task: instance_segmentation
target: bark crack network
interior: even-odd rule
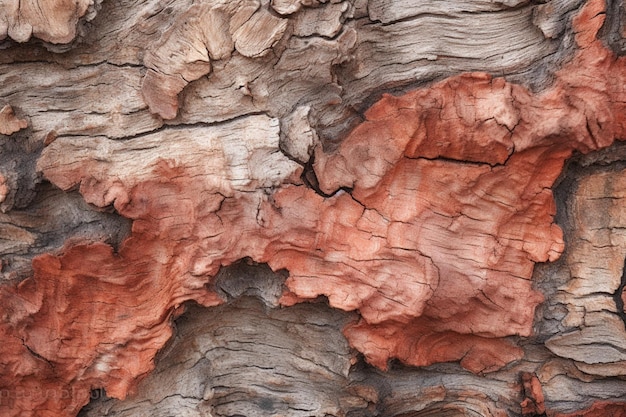
[[[608,50],[596,36],[602,24],[603,1],[589,0],[573,19],[577,52],[554,73],[554,82],[541,93],[481,71],[464,72],[378,100],[359,119],[354,110],[360,96],[430,78],[436,65],[450,63],[463,50],[469,55],[449,72],[475,69],[479,62],[493,64],[493,32],[512,40],[519,31],[494,31],[506,14],[513,28],[529,24],[530,11],[487,13],[489,25],[470,25],[479,34],[462,48],[446,38],[436,47],[412,37],[421,32],[417,17],[394,25],[394,12],[380,2],[381,23],[364,28],[354,21],[334,39],[290,37],[296,30],[315,29],[315,16],[334,4],[279,0],[261,6],[255,0],[214,1],[179,10],[158,40],[130,51],[143,54],[146,72],[125,68],[79,68],[57,79],[64,98],[72,102],[82,99],[74,80],[98,97],[120,87],[112,102],[65,113],[45,113],[45,107],[63,110],[63,102],[48,88],[41,104],[21,93],[10,97],[28,104],[35,132],[58,132],[37,158],[37,172],[63,191],[78,186],[83,199],[99,208],[112,208],[133,222],[130,234],[117,249],[104,242],[68,241],[61,250],[34,258],[31,278],[0,286],[0,304],[11,321],[0,323],[0,335],[13,342],[0,346],[0,359],[11,370],[0,375],[0,389],[44,384],[59,393],[71,388],[73,396],[17,397],[11,406],[0,403],[0,414],[15,417],[15,410],[50,410],[50,415],[71,416],[87,402],[92,387],[102,387],[111,398],[125,399],[156,366],[154,358],[173,335],[172,321],[194,302],[217,313],[201,324],[216,331],[192,336],[178,354],[229,334],[237,335],[194,362],[206,374],[220,368],[227,377],[242,376],[230,385],[216,378],[213,388],[230,387],[223,396],[267,386],[246,376],[275,370],[278,381],[293,369],[332,380],[327,386],[346,383],[357,350],[383,380],[397,366],[432,367],[419,372],[454,368],[462,378],[525,368],[524,355],[550,356],[530,349],[536,310],[545,298],[532,283],[535,264],[557,260],[564,250],[563,230],[553,221],[557,210],[551,190],[571,155],[606,148],[626,136],[625,61]],[[558,297],[582,294],[579,305],[564,301],[563,329],[580,328],[547,341],[546,347],[584,373],[601,376],[615,371],[597,359],[602,343],[622,362],[626,347],[591,338],[609,309],[589,308],[584,292],[572,278]],[[325,296],[331,308],[354,313],[328,342],[341,347],[341,356],[326,357],[326,334],[307,339],[308,346],[296,342],[314,330],[283,329],[267,318],[288,309],[268,309],[273,304],[297,310],[304,321],[321,309],[302,307]],[[227,287],[218,276],[221,269],[244,260],[290,274],[282,285],[267,284],[262,303],[231,299],[255,285]],[[515,46],[538,48],[537,57],[550,50],[532,27]],[[320,414],[341,414],[336,401],[320,392]],[[330,143],[322,137],[334,127],[350,131],[340,143]],[[494,2],[461,2],[466,7],[494,7]],[[519,67],[526,56],[494,65]],[[290,357],[284,364],[268,363],[273,355]],[[146,40],[122,27],[111,32]],[[548,362],[539,382],[552,382]],[[21,67],[29,74],[45,74],[30,64]],[[396,71],[392,55],[408,66]],[[118,83],[98,80],[111,72]],[[221,407],[217,394],[206,407]],[[430,395],[446,399],[445,388]],[[361,1],[354,14],[368,12]],[[55,367],[37,363],[38,354]],[[128,119],[123,112],[143,107]],[[178,398],[194,398],[181,388]],[[29,344],[16,342],[24,331]],[[399,32],[412,27],[408,40]],[[311,409],[301,404],[291,410]],[[316,65],[306,58],[313,52]]]

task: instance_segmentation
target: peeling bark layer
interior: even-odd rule
[[[16,117],[14,112],[10,105],[5,105],[0,112],[0,134],[6,135],[10,135],[18,131],[27,127],[27,121]]]
[[[524,88],[484,74],[473,74],[456,77],[435,86],[399,97],[387,96],[365,113],[367,120],[343,142],[335,154],[317,154],[316,167],[321,189],[328,194],[342,187],[350,189],[354,199],[377,212],[393,229],[391,246],[411,251],[432,260],[436,268],[431,279],[426,272],[426,283],[437,282],[441,292],[435,290],[425,309],[418,307],[413,320],[415,335],[405,328],[407,322],[394,317],[382,324],[362,313],[363,322],[347,331],[348,338],[374,363],[382,367],[390,357],[398,357],[408,363],[423,365],[442,360],[459,360],[476,373],[516,358],[511,348],[508,359],[505,346],[486,343],[473,335],[500,337],[515,334],[530,336],[535,306],[543,300],[531,287],[530,279],[535,262],[555,261],[563,250],[562,231],[552,222],[555,211],[551,189],[566,160],[575,150],[584,153],[610,145],[614,139],[624,137],[624,62],[614,57],[595,37],[603,22],[602,5],[590,4],[579,14],[576,39],[581,50],[568,65],[558,72],[554,86],[535,96]],[[429,333],[434,334],[433,339],[448,348],[435,350],[427,341]],[[298,293],[298,276],[292,276],[287,283]],[[473,334],[469,339],[455,334]]]
[[[90,21],[95,15],[95,8],[101,0],[50,0],[46,1],[32,0],[7,0],[0,3],[0,41],[8,36],[18,42],[27,42],[32,36],[53,44],[63,44],[71,42],[76,37],[78,20],[87,14]]]
[[[623,182],[615,172],[581,178],[572,207],[580,212],[572,226],[570,246],[556,273],[568,277],[558,289],[540,291],[531,280],[536,263],[556,261],[564,251],[563,231],[555,222],[556,207],[552,189],[569,157],[606,148],[626,135],[625,62],[597,38],[606,16],[604,2],[592,0],[576,13],[570,34],[568,18],[579,2],[555,1],[538,7],[528,2],[458,2],[444,14],[437,4],[372,1],[364,2],[157,2],[125,3],[141,12],[123,20],[110,10],[111,25],[103,35],[101,21],[76,49],[64,56],[16,45],[3,54],[2,92],[28,124],[3,107],[0,131],[12,137],[2,146],[16,157],[0,165],[2,204],[11,243],[4,253],[24,256],[1,287],[0,410],[3,415],[75,416],[96,388],[117,399],[139,394],[129,403],[105,400],[84,411],[132,415],[138,404],[145,414],[155,413],[154,403],[195,415],[282,412],[292,415],[485,415],[568,415],[579,409],[591,416],[621,409],[624,341],[623,259],[619,228]],[[223,268],[244,258],[288,274],[283,286],[270,279],[264,284],[284,310],[270,310],[250,298],[230,300],[248,291]],[[62,213],[50,213],[51,229],[27,230],[50,205],[81,202],[39,183],[42,176],[63,191],[76,189],[93,209],[62,222]],[[383,91],[458,71],[484,69],[509,73],[508,80],[479,71],[455,75],[397,96],[386,95],[363,114],[359,112]],[[173,336],[172,323],[191,300],[211,310],[192,309],[190,323],[180,325],[179,359],[164,351],[154,374],[154,359]],[[447,38],[418,47],[419,32],[451,32],[451,25],[472,33],[462,46]],[[532,72],[531,66],[565,58],[570,44],[576,48],[569,60],[551,73]],[[60,241],[67,228],[86,223],[85,239]],[[169,377],[198,379],[198,386],[161,388]],[[220,349],[242,350],[246,343],[260,345],[259,356],[223,354]],[[85,7],[73,2],[63,21],[73,28]],[[128,237],[116,246],[125,230],[124,222],[110,218],[109,210],[133,221]],[[585,384],[605,393],[580,398],[572,393]],[[263,387],[242,387],[271,373],[277,378]],[[287,366],[274,362],[283,350],[293,354]],[[546,324],[534,339],[533,322],[540,315]],[[45,188],[59,204],[35,198]],[[14,84],[29,73],[33,90]],[[26,265],[38,250],[29,279],[23,279]],[[309,398],[277,394],[284,385],[292,395],[306,391]],[[192,358],[197,366],[188,377],[183,365]],[[323,303],[295,305],[324,296],[332,310]],[[417,395],[411,376],[425,377]],[[520,84],[526,73],[542,80]],[[520,37],[509,51],[510,30]],[[210,326],[196,318],[214,314]],[[485,13],[479,25],[473,24],[474,13]],[[361,121],[345,138],[338,134]],[[324,344],[309,338],[318,330]],[[377,369],[361,364],[356,352]],[[403,366],[431,367],[418,372]],[[31,61],[45,56],[46,66]],[[219,327],[232,321],[232,332]]]

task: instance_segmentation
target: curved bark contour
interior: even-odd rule
[[[18,118],[10,105],[5,105],[0,111],[0,134],[5,135],[10,135],[17,132],[22,129],[27,128],[27,121]]]
[[[18,42],[27,42],[32,36],[53,44],[63,44],[71,42],[76,37],[78,21],[86,15],[89,21],[95,17],[95,7],[103,0],[49,0],[45,1],[37,0],[7,0],[0,3],[0,41],[8,36]]]
[[[194,5],[177,19],[167,33],[163,34],[158,43],[149,50],[144,59],[144,64],[149,68],[143,80],[142,91],[151,111],[158,114],[165,119],[172,119],[176,117],[178,109],[177,96],[187,84],[211,72],[211,61],[226,59],[235,51],[244,56],[252,58],[268,54],[273,46],[282,36],[286,29],[287,21],[276,17],[262,7],[258,0],[244,0],[242,1],[221,1]]]
[[[289,273],[278,302],[295,313],[265,312],[261,304],[245,299],[219,308],[215,325],[204,329],[210,338],[224,331],[218,327],[240,308],[269,328],[295,315],[304,327],[291,328],[291,333],[310,334],[317,324],[307,316],[319,309],[295,304],[325,296],[333,309],[354,312],[352,321],[328,311],[318,317],[332,346],[318,356],[295,344],[288,328],[279,327],[277,346],[264,339],[272,356],[282,349],[298,349],[295,370],[322,374],[327,384],[302,389],[315,392],[316,402],[294,401],[292,410],[317,415],[352,413],[428,416],[443,407],[452,414],[503,416],[508,413],[564,415],[587,406],[589,416],[621,407],[610,401],[624,394],[615,384],[597,405],[559,398],[558,380],[565,378],[572,388],[587,378],[623,376],[623,289],[619,234],[597,232],[614,226],[580,214],[577,236],[564,261],[573,277],[546,299],[566,312],[544,342],[530,343],[537,306],[547,298],[531,282],[535,264],[557,260],[564,251],[563,231],[555,222],[556,206],[552,189],[568,158],[604,148],[626,137],[626,64],[597,38],[606,16],[603,0],[589,0],[572,21],[576,53],[554,73],[551,85],[539,91],[483,72],[463,73],[397,96],[386,95],[370,108],[342,142],[326,137],[355,123],[357,98],[343,84],[366,96],[377,94],[370,77],[382,76],[381,89],[407,85],[418,72],[425,76],[437,70],[409,60],[401,70],[381,71],[378,50],[386,41],[396,60],[403,61],[403,40],[390,40],[420,16],[419,26],[429,28],[446,21],[431,4],[401,8],[381,1],[319,4],[315,2],[214,2],[186,7],[141,58],[146,73],[130,58],[106,49],[107,62],[93,62],[80,51],[56,59],[53,69],[70,68],[66,77],[23,62],[15,67],[39,76],[41,103],[10,87],[0,87],[12,99],[24,99],[32,127],[14,134],[11,140],[32,136],[18,153],[60,190],[77,189],[88,204],[133,220],[129,236],[116,248],[102,241],[68,240],[60,250],[34,258],[31,278],[10,280],[1,286],[0,411],[3,415],[72,416],[89,401],[91,389],[104,389],[108,396],[124,400],[153,369],[156,355],[173,335],[172,321],[182,314],[186,301],[214,308],[239,291],[220,284],[219,270],[244,258]],[[476,8],[513,22],[534,20],[535,27],[520,42],[539,37],[537,49],[547,52],[564,29],[543,7],[531,8],[530,2],[478,2],[450,11],[462,21]],[[576,210],[620,210],[612,205],[592,206],[597,199],[621,199],[620,184],[601,176],[582,180]],[[389,364],[395,359],[408,366],[437,366],[425,371],[424,400],[418,405],[385,397],[385,388],[404,393],[407,369]],[[219,365],[220,357],[212,343],[233,346],[229,337],[194,342],[193,328],[180,343],[186,355]],[[215,391],[207,388],[190,393],[193,412],[232,416],[242,411],[215,401]],[[432,51],[421,51],[426,62],[463,49],[444,40]],[[484,381],[486,395],[434,374],[454,368],[464,385]],[[24,186],[32,190],[40,177],[31,171],[12,184],[16,202]],[[379,370],[350,368],[359,359],[336,334],[342,326],[348,344]],[[75,83],[85,87],[89,107],[78,112],[72,109]],[[144,13],[164,23],[168,10],[159,2],[146,2]],[[255,402],[250,414],[282,410],[274,400]],[[11,233],[23,242],[37,242],[25,221]],[[127,44],[136,46],[154,23],[138,20],[139,32]],[[180,393],[156,395],[169,408],[178,408]],[[8,62],[28,60],[28,52],[16,49]],[[131,32],[124,24],[108,31],[118,37]],[[366,13],[370,28],[358,18],[342,27],[343,20]],[[584,267],[611,272],[595,280]],[[202,115],[224,99],[228,108]],[[37,110],[59,112],[59,118],[42,117]],[[550,7],[574,7],[575,2],[556,1]],[[489,36],[479,31],[470,41],[479,43]],[[314,26],[320,16],[328,16],[329,25]],[[611,259],[611,265],[595,266],[596,259]],[[476,57],[490,49],[476,44]],[[473,374],[446,365],[454,361]],[[452,71],[476,64],[451,64]],[[147,382],[147,392],[155,393],[155,382]],[[313,49],[314,61],[300,59]],[[592,253],[581,268],[574,264]],[[524,57],[509,60],[523,66]],[[315,360],[297,362],[307,354]],[[60,89],[43,94],[56,83]]]

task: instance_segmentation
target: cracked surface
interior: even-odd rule
[[[220,269],[245,257],[289,274],[278,302],[293,312],[315,307],[294,305],[324,296],[333,309],[351,311],[358,320],[333,324],[333,336],[323,336],[339,358],[338,372],[315,392],[319,415],[359,410],[374,415],[434,415],[444,402],[452,414],[537,413],[543,403],[555,415],[591,406],[586,400],[569,398],[585,382],[622,375],[619,305],[623,259],[614,262],[604,280],[582,285],[584,267],[549,299],[568,311],[544,344],[531,344],[536,307],[545,298],[530,281],[536,263],[556,260],[564,250],[563,233],[553,220],[556,210],[552,188],[569,156],[605,148],[625,135],[624,63],[596,38],[605,18],[603,2],[555,1],[539,6],[529,2],[459,2],[449,11],[436,2],[260,2],[212,2],[199,5],[174,0],[107,4],[80,46],[56,56],[36,46],[8,48],[0,57],[0,92],[30,123],[10,139],[28,138],[17,153],[31,164],[25,175],[9,163],[2,166],[9,178],[20,172],[14,195],[32,189],[42,176],[61,190],[76,190],[97,210],[113,210],[133,222],[129,237],[114,248],[124,231],[123,222],[110,221],[117,237],[97,235],[104,216],[81,214],[76,224],[95,219],[83,232],[92,239],[68,241],[61,248],[57,236],[74,222],[57,222],[61,231],[42,236],[41,255],[33,260],[31,278],[16,272],[0,289],[3,340],[0,409],[4,415],[75,415],[96,388],[119,400],[137,392],[138,384],[154,367],[154,358],[173,333],[171,324],[189,300],[213,308],[238,293],[215,277]],[[237,415],[236,399],[216,403],[212,393],[179,391],[145,399],[151,402],[224,415]],[[433,366],[432,387],[425,383],[423,403],[414,404],[410,369],[347,372],[358,360],[346,343],[379,369],[387,369],[394,358],[410,366]],[[314,404],[283,398],[279,401],[248,401],[255,413],[288,405],[296,412],[310,413]],[[4,253],[36,253],[27,223],[11,231],[22,246],[8,246]],[[348,392],[343,404],[329,393],[360,375],[380,382]],[[581,189],[603,201],[615,179],[583,180]],[[446,379],[445,372],[463,374],[462,383],[492,386],[498,394],[468,391]],[[594,399],[611,401],[623,395],[624,387],[609,380]],[[407,87],[462,71],[487,70],[508,75],[505,79],[477,71],[456,75],[403,94]],[[270,312],[259,326],[268,329],[296,313]],[[235,302],[219,312],[242,306],[244,318],[261,307],[249,300]],[[576,263],[589,250],[582,243],[569,251],[565,262]],[[411,401],[385,399],[384,383]],[[363,114],[363,110],[387,89],[396,89],[397,96],[386,95]],[[585,214],[608,210],[580,200]],[[223,388],[225,398],[241,389],[237,384]],[[595,287],[589,295],[575,292],[577,285]],[[583,235],[593,220],[578,223]],[[480,377],[443,362],[456,362]],[[201,354],[218,363],[208,347]],[[336,342],[342,324],[346,341]],[[611,342],[596,347],[597,337]]]
[[[95,15],[97,7],[101,1],[85,0],[10,0],[0,3],[0,41],[8,37],[18,42],[27,42],[32,36],[53,44],[66,44],[74,40],[77,34],[77,26],[80,18],[85,18],[90,21]]]
[[[287,309],[269,310],[258,300],[244,297],[230,304],[207,310],[192,306],[177,322],[177,337],[163,354],[172,360],[162,361],[138,391],[149,395],[135,397],[137,409],[128,410],[124,402],[106,401],[92,404],[83,411],[83,415],[101,415],[132,416],[140,414],[159,415],[160,410],[176,410],[189,416],[214,415],[233,415],[260,416],[280,413],[295,417],[338,415],[348,407],[354,410],[364,410],[368,402],[360,396],[357,387],[349,387],[348,372],[354,359],[340,329],[349,319],[349,315],[338,315],[318,304],[304,304]],[[167,385],[159,385],[158,380],[168,381]],[[336,390],[342,386],[343,392]]]

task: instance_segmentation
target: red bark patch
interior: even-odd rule
[[[626,403],[597,402],[589,408],[578,412],[564,414],[562,413],[549,413],[549,417],[609,417],[626,417]]]
[[[521,376],[523,388],[524,399],[521,403],[522,413],[523,416],[532,416],[545,415],[546,408],[545,408],[543,391],[539,380],[536,375],[528,372],[523,372]]]

